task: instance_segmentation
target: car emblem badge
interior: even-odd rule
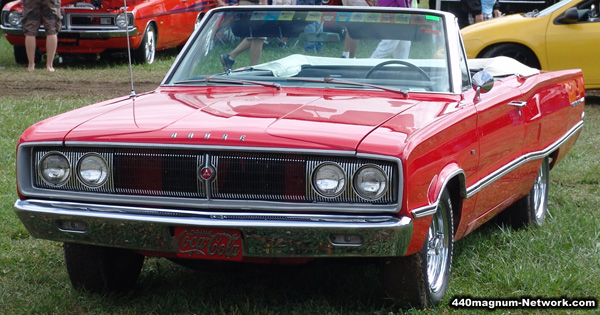
[[[211,166],[207,166],[205,167],[199,168],[198,173],[198,175],[199,179],[207,181],[212,180],[215,176],[216,172],[215,172],[214,168],[210,167]]]

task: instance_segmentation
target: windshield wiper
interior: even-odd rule
[[[179,84],[196,83],[200,82],[221,83],[247,84],[259,85],[276,88],[278,90],[282,89],[279,83],[259,81],[250,80],[236,79],[230,77],[216,76],[209,76],[202,79],[194,79],[178,81],[173,84]]]
[[[369,87],[386,91],[397,92],[395,93],[400,93],[404,96],[408,96],[408,91],[403,89],[399,89],[376,85],[365,83],[344,80],[330,77],[327,77],[322,79],[298,78],[288,78],[287,81],[298,81],[311,82],[326,83],[337,84],[357,86]]]

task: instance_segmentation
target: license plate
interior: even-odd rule
[[[227,229],[205,228],[175,227],[175,234],[178,244],[178,249],[177,256],[183,258],[222,260],[238,261],[242,260],[242,243],[241,232],[237,230]]]

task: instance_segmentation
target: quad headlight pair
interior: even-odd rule
[[[71,164],[65,155],[57,152],[50,152],[42,157],[38,165],[41,178],[48,184],[56,187],[64,185],[71,179],[72,173],[72,168]],[[78,179],[83,185],[91,187],[98,187],[102,185],[108,177],[108,167],[104,158],[94,153],[90,153],[83,156],[76,162],[75,169],[76,175]]]
[[[389,180],[383,170],[377,166],[372,164],[368,164],[361,167],[352,175],[352,184],[355,192],[364,199],[373,200],[379,199],[387,192]],[[325,197],[332,198],[340,196],[346,189],[346,185],[348,184],[347,175],[341,167],[334,163],[327,162],[318,166],[313,173],[312,182],[314,189],[320,194]]]

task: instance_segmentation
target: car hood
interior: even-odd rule
[[[541,19],[537,17],[526,17],[522,14],[514,14],[505,16],[484,21],[469,25],[461,29],[461,33],[464,38],[473,39],[482,37],[485,38],[490,36],[489,30],[492,29],[496,32],[503,32],[503,27],[510,25],[530,24]],[[511,30],[506,32],[514,36],[513,30],[509,29]],[[495,33],[492,33],[491,36],[496,35]]]
[[[58,116],[37,126],[35,133],[56,136],[63,133],[65,142],[95,142],[148,143],[220,146],[247,146],[341,150],[355,150],[361,141],[380,126],[408,135],[435,117],[416,119],[410,114],[411,119],[399,119],[398,115],[425,102],[406,98],[400,94],[389,92],[371,92],[367,95],[350,91],[342,97],[338,91],[311,93],[260,88],[242,94],[232,89],[206,90],[195,89],[191,92],[181,88],[175,89],[160,88],[154,92],[141,95],[133,99],[123,99],[91,106]],[[28,141],[47,141],[51,139],[43,139],[30,135]]]

